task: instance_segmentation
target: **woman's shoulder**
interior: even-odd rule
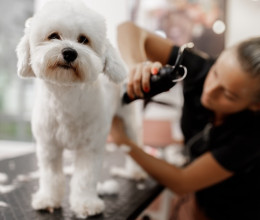
[[[201,83],[203,83],[206,76],[215,61],[215,59],[209,56],[204,52],[193,48],[188,48],[183,51],[183,58],[181,62],[181,65],[185,67],[187,70],[187,75],[184,81],[184,88],[189,90],[195,86],[193,85],[198,85]],[[179,54],[180,49],[181,48],[177,46],[173,46],[170,54],[168,63],[171,65],[174,65],[177,58]]]

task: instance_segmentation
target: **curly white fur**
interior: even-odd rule
[[[101,213],[105,209],[104,202],[97,196],[96,187],[102,163],[105,146],[113,117],[116,113],[124,119],[129,136],[140,144],[140,124],[137,123],[134,105],[121,106],[120,92],[122,87],[120,83],[126,78],[126,70],[122,61],[116,51],[111,45],[106,37],[106,28],[104,18],[88,8],[81,1],[67,0],[56,0],[49,2],[27,22],[25,33],[17,47],[18,65],[18,75],[22,77],[37,77],[37,95],[32,117],[32,130],[37,143],[37,155],[40,172],[39,189],[32,197],[32,205],[34,209],[47,209],[52,210],[61,206],[64,192],[65,178],[62,169],[62,158],[63,148],[75,150],[75,169],[71,181],[70,202],[71,208],[77,216],[84,217]],[[125,170],[131,178],[147,176],[134,162],[128,162]]]

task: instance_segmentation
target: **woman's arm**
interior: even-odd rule
[[[130,156],[139,164],[154,178],[162,184],[179,194],[193,192],[220,182],[232,176],[232,173],[222,167],[214,158],[211,153],[206,153],[185,168],[178,168],[163,161],[153,157],[147,154],[141,149],[125,135],[123,126],[121,120],[115,118],[111,131],[111,135],[114,141],[118,144],[125,144],[131,147]],[[147,31],[137,26],[130,22],[122,23],[118,28],[118,42],[120,51],[123,58],[130,67],[130,71],[128,87],[127,89],[130,96],[139,95],[137,96],[143,96],[140,88],[142,85],[143,91],[149,90],[149,79],[153,68],[166,64],[173,46],[173,42],[169,40]],[[143,62],[148,60],[156,63],[147,62],[143,63]]]
[[[125,144],[131,148],[129,154],[146,172],[160,183],[173,191],[178,194],[183,194],[197,191],[222,181],[232,176],[232,172],[225,169],[216,161],[210,152],[206,153],[201,156],[196,160],[189,165],[184,168],[179,168],[172,165],[164,161],[151,156],[147,154],[133,142],[127,137],[124,131],[124,126],[121,119],[115,117],[112,127],[111,131],[111,135],[115,143],[120,144],[118,145]]]
[[[139,27],[131,22],[124,22],[118,26],[117,33],[118,43],[120,52],[123,58],[128,65],[130,67],[138,63],[143,62],[149,60],[153,62],[157,61],[163,64],[163,65],[167,63],[171,50],[173,46],[173,42],[167,38],[163,38],[158,35]]]
[[[143,97],[143,92],[141,91],[149,92],[150,88],[150,76],[151,72],[156,74],[161,66],[166,64],[168,60],[174,43],[170,40],[162,37],[137,26],[131,22],[125,22],[118,26],[118,44],[120,52],[122,57],[129,67],[130,70],[128,83],[127,88],[128,95],[133,98],[136,96]]]

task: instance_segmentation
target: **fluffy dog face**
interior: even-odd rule
[[[64,85],[82,82],[92,82],[97,78],[99,73],[103,72],[109,76],[115,82],[121,81],[125,76],[125,72],[124,66],[119,57],[106,38],[106,29],[105,22],[102,16],[87,8],[84,4],[79,1],[67,0],[56,0],[48,3],[32,18],[28,22],[24,36],[21,40],[17,48],[18,62],[18,74],[21,76],[35,76],[47,81]]]

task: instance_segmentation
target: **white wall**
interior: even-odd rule
[[[227,46],[232,45],[235,43],[248,37],[260,35],[260,0],[227,0],[227,21],[226,44]],[[107,22],[108,36],[114,46],[116,46],[116,26],[121,22],[125,20],[129,19],[129,10],[130,0],[84,0],[89,6],[95,10],[100,13],[106,18]],[[38,9],[46,0],[35,0],[35,8]]]
[[[226,45],[230,46],[236,43],[249,37],[256,36],[260,36],[260,1],[258,0],[228,0],[227,3],[227,22]]]
[[[127,0],[85,0],[88,6],[101,14],[105,17],[107,24],[107,31],[108,37],[111,41],[114,46],[117,47],[116,38],[116,29],[117,25],[128,18],[127,4]]]

